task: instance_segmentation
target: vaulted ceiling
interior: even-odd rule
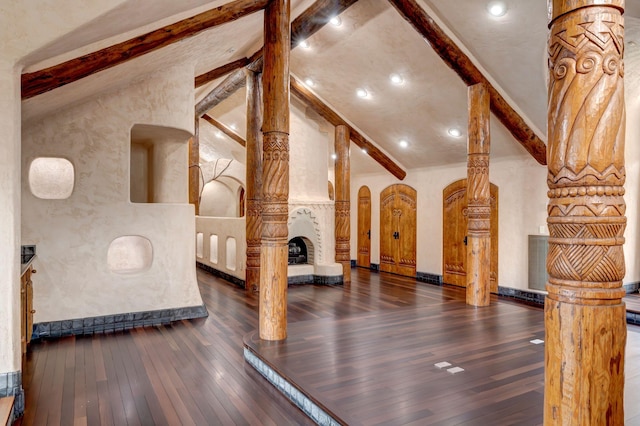
[[[465,83],[445,64],[429,45],[386,0],[359,0],[340,15],[341,25],[327,25],[308,39],[309,48],[297,47],[291,52],[291,72],[301,80],[313,80],[311,90],[405,169],[427,167],[463,162],[466,155],[467,99]],[[547,7],[543,0],[506,0],[507,12],[502,18],[487,14],[487,0],[417,0],[419,4],[459,46],[541,139],[546,140],[546,65]],[[238,59],[249,56],[262,46],[262,12],[257,12],[232,22],[212,28],[195,36],[54,90],[23,101],[23,121],[27,124],[66,105],[82,102],[97,94],[122,87],[137,79],[144,78],[158,69],[180,64],[192,64],[194,77]],[[226,3],[226,0],[191,0],[178,2],[167,0],[124,0],[113,3],[113,7],[24,57],[25,72],[32,72],[131,38]],[[640,0],[627,0],[626,23],[626,81],[628,102],[638,98],[640,66]],[[492,159],[514,157],[531,158],[501,123],[492,115]],[[208,113],[229,125],[234,124],[244,136],[244,94],[241,90]],[[224,137],[211,142],[220,146],[202,146],[204,158],[234,152],[242,160],[238,144]],[[378,172],[384,170],[368,156],[354,149],[352,144],[352,173]],[[313,0],[292,0],[292,16],[296,17],[312,4]],[[196,101],[221,82],[222,77],[196,90]],[[392,73],[401,76],[403,84],[394,84],[390,79]],[[460,129],[462,135],[454,138],[448,134],[450,128]],[[368,96],[364,99],[357,96],[356,89],[366,89]]]

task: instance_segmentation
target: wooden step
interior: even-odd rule
[[[9,425],[9,421],[11,414],[14,402],[14,396],[9,396],[7,397],[0,398],[0,425],[5,426]]]

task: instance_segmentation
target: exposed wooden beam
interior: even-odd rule
[[[200,101],[195,105],[195,112],[196,116],[201,117],[221,102],[234,94],[237,90],[246,85],[246,71],[244,68],[235,71],[230,74],[218,85],[212,90]]]
[[[262,61],[259,62],[259,69],[255,70],[252,68],[258,58],[262,58],[263,49],[261,48],[254,53],[250,58],[242,58],[214,69],[206,73],[200,75],[195,78],[195,87],[197,88],[216,79],[228,74],[241,68],[246,67],[253,71],[259,72],[262,67]]]
[[[491,110],[512,134],[517,141],[542,165],[546,165],[546,145],[493,86],[471,60],[420,6],[415,0],[389,0],[399,13],[420,33],[447,65],[453,69],[468,86],[483,82],[489,90]]]
[[[212,27],[233,21],[262,9],[268,4],[270,0],[237,0],[218,7],[117,44],[64,62],[45,69],[22,75],[22,98],[27,99],[54,89],[148,53],[197,34]]]
[[[406,177],[406,172],[390,158],[352,126],[336,112],[327,105],[308,89],[304,84],[299,81],[292,75],[290,80],[291,84],[291,93],[303,101],[334,126],[343,125],[348,126],[351,140],[359,147],[367,152],[367,154],[398,179],[402,180]]]
[[[224,124],[215,119],[207,114],[204,114],[201,118],[205,120],[212,125],[217,128],[230,138],[237,142],[244,147],[246,147],[246,141],[240,136],[231,129]]]
[[[197,88],[202,86],[221,77],[230,73],[231,72],[244,67],[250,63],[249,58],[244,57],[221,66],[204,74],[200,75],[195,78],[195,87]]]
[[[318,0],[291,22],[291,49],[295,48],[299,42],[308,38],[329,22],[331,18],[338,15],[356,2],[358,0]],[[201,100],[196,106],[196,115],[202,116],[205,113],[230,96],[236,91],[245,85],[246,76],[242,70],[236,70]],[[247,66],[251,71],[261,72],[263,60],[262,49],[254,54],[251,61]]]

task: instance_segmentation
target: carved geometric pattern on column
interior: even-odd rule
[[[289,155],[288,134],[280,132],[264,133],[263,140],[263,187],[262,210],[263,229],[262,236],[264,240],[287,242],[288,230],[287,226],[289,181]]]
[[[624,0],[611,0],[607,6],[596,6],[592,0],[577,0],[570,2],[554,0],[548,47],[549,64],[548,151],[548,224],[550,236],[547,263],[549,277],[545,307],[546,346],[545,351],[545,424],[579,424],[584,425],[623,424],[624,356],[626,337],[623,279],[625,272],[623,247],[626,222],[623,184],[625,180],[624,153],[625,116],[623,75],[624,26],[621,12],[624,7]]]

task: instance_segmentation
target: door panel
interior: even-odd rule
[[[390,186],[381,193],[381,222],[380,227],[381,231],[380,270],[413,277],[416,277],[416,242],[417,192],[412,188],[406,185],[399,184]]]
[[[369,188],[364,186],[359,189],[358,196],[358,223],[357,246],[357,266],[360,266],[370,268],[370,251],[371,243],[370,239],[371,227],[371,194]]]
[[[443,194],[443,282],[460,286],[466,288],[466,266],[467,248],[465,242],[467,227],[467,216],[466,179],[462,179],[451,184],[444,189]],[[499,233],[498,216],[498,187],[492,183],[490,187],[491,205],[491,250],[490,291],[495,294],[498,290],[498,237]]]

